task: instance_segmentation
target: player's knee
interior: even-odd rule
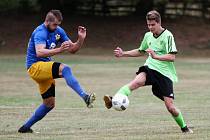
[[[61,63],[62,67],[61,65],[61,70],[62,74],[65,73],[70,73],[68,74],[72,75],[72,71],[70,67],[66,65],[62,64]]]
[[[45,105],[50,108],[54,108],[55,106],[55,102],[51,102]]]
[[[140,87],[144,85],[144,83],[139,81],[136,81],[137,86]]]
[[[64,67],[64,64],[60,64],[59,69],[59,75],[62,75],[62,71]]]
[[[65,71],[71,72],[71,68],[68,66],[64,64],[60,64],[59,69],[59,75],[62,76],[63,76],[63,71],[65,68]]]
[[[47,107],[52,108],[56,107],[55,106],[55,100],[53,99],[49,100],[45,100],[44,103]]]
[[[136,80],[135,80],[131,82],[131,87],[132,89],[136,89],[144,85],[143,84],[143,83]]]
[[[50,104],[50,108],[54,108],[55,106],[55,102],[53,102]]]
[[[72,71],[70,67],[66,66],[65,65],[64,70],[65,72],[69,73],[68,76],[69,76],[67,82],[68,85],[70,86],[78,84],[78,81],[77,80],[72,73]]]
[[[167,105],[167,109],[172,115],[176,114],[176,109],[173,105],[169,105],[168,107]]]

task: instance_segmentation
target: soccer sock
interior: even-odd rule
[[[67,85],[73,89],[77,94],[85,100],[86,95],[87,95],[81,87],[79,83],[75,77],[73,75],[70,68],[66,66],[65,66],[62,71],[62,74],[64,78],[66,81]]]
[[[186,124],[184,120],[181,112],[178,113],[180,114],[176,117],[173,116],[173,117],[177,123],[181,128],[183,128],[187,125]]]
[[[131,94],[131,90],[129,89],[128,85],[124,85],[126,86],[121,87],[117,93],[118,94],[122,94],[128,96]]]
[[[52,108],[48,107],[44,104],[41,104],[36,110],[29,120],[23,125],[28,128],[29,128],[38,121],[42,119],[51,109],[52,111]]]

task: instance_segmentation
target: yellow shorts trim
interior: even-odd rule
[[[31,78],[38,83],[40,92],[40,94],[44,94],[51,86],[53,83],[55,86],[55,80],[53,79],[52,70],[52,66],[54,62],[50,62],[52,61],[48,62],[37,62],[32,65],[31,66],[28,70],[28,72]]]

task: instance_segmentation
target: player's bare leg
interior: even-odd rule
[[[138,74],[133,81],[131,81],[128,85],[129,89],[132,91],[136,89],[145,85],[146,79],[146,73],[144,72],[142,72]]]
[[[116,93],[120,93],[125,95],[128,96],[130,95],[132,91],[140,87],[145,85],[146,77],[146,73],[144,72],[142,72],[136,76],[130,83],[120,88],[120,90]],[[103,99],[105,104],[105,106],[108,110],[109,109],[112,107],[112,96],[106,95],[105,95]]]
[[[164,102],[167,109],[171,114],[177,123],[180,127],[183,133],[193,133],[193,131],[186,125],[181,112],[176,109],[175,105],[173,103],[173,99],[168,97],[164,97]]]
[[[54,108],[55,106],[55,97],[50,97],[46,99],[43,99],[43,105],[44,103],[47,107]]]
[[[21,133],[33,133],[33,130],[31,129],[32,125],[33,125],[40,120],[50,111],[55,107],[55,97],[49,97],[45,99],[43,99],[43,104],[39,106],[31,117],[24,125],[19,128],[18,132]]]

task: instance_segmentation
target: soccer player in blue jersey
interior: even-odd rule
[[[23,133],[32,133],[33,131],[30,127],[40,120],[49,112],[54,108],[55,104],[55,80],[53,79],[60,78],[64,78],[68,86],[74,90],[85,102],[88,108],[93,108],[93,103],[95,99],[95,94],[88,94],[84,91],[75,77],[72,73],[71,68],[64,64],[57,62],[51,61],[51,56],[67,51],[71,53],[76,53],[81,47],[83,43],[86,36],[86,28],[81,26],[78,27],[78,39],[74,44],[68,37],[63,29],[59,26],[63,20],[62,13],[58,10],[52,10],[47,13],[44,23],[37,27],[33,32],[29,41],[28,46],[27,52],[26,63],[27,70],[30,76],[39,86],[40,93],[42,97],[43,102],[35,111],[31,118],[25,122],[23,126],[19,128],[18,132]],[[60,47],[56,47],[60,45]]]

